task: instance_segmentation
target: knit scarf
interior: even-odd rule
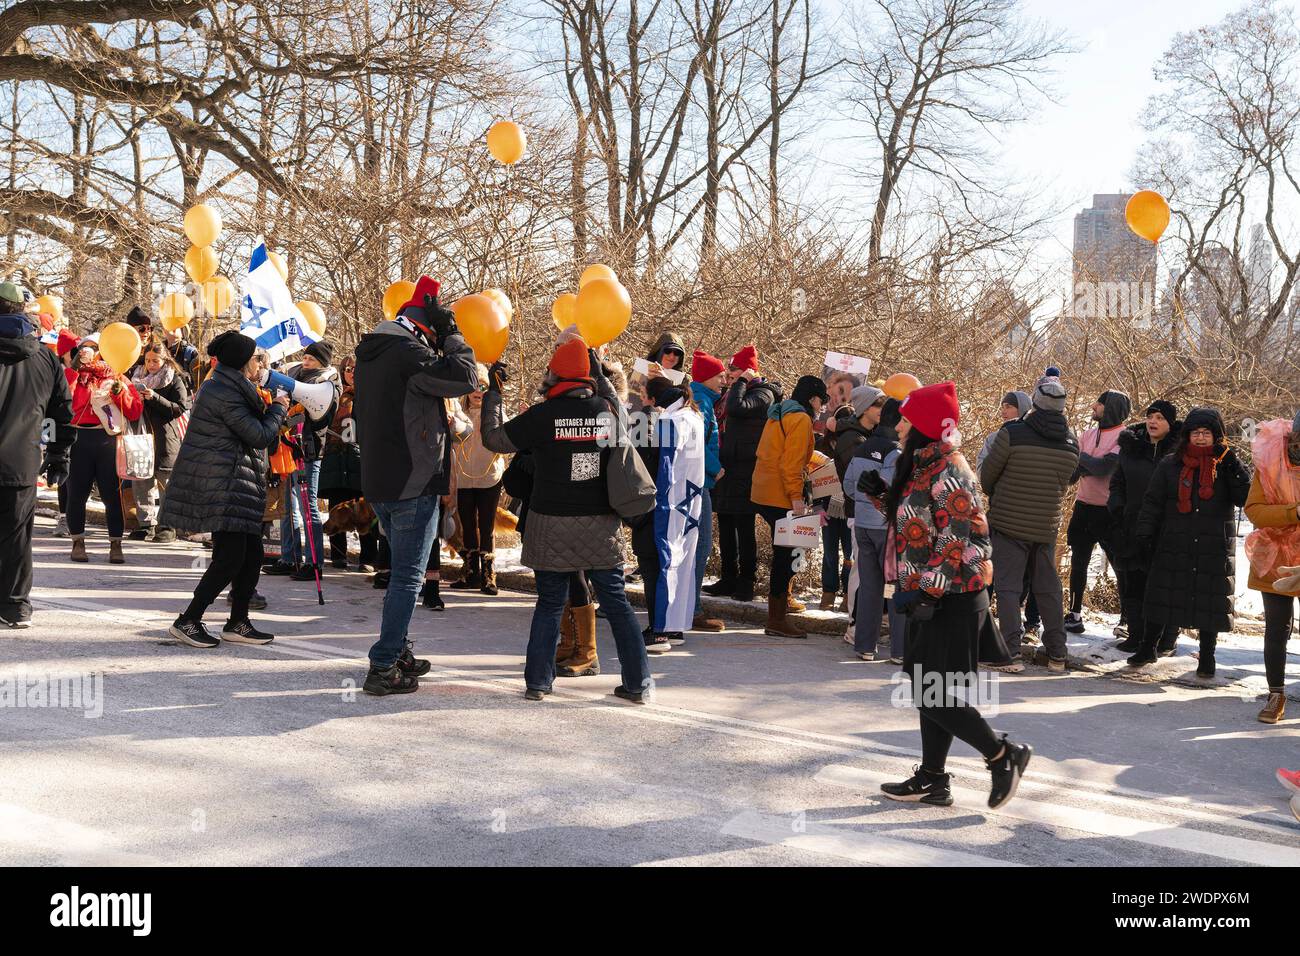
[[[1200,500],[1210,500],[1213,496],[1217,464],[1222,456],[1216,454],[1215,446],[1197,446],[1189,444],[1182,457],[1182,468],[1179,479],[1178,512],[1186,514],[1192,510],[1191,495],[1194,482],[1198,487]],[[1194,476],[1199,470],[1199,479]]]
[[[97,361],[89,364],[83,364],[77,372],[77,386],[93,390],[101,382],[113,378],[114,372],[107,364],[101,361]]]
[[[142,363],[132,377],[132,382],[139,388],[146,388],[155,391],[171,384],[174,377],[174,372],[170,367],[164,364],[155,372],[149,373]]]

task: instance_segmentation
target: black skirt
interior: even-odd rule
[[[923,675],[937,674],[947,681],[949,675],[964,675],[976,673],[978,669],[981,633],[989,616],[989,599],[986,589],[975,592],[944,595],[930,621],[917,621],[908,616],[904,655],[904,668],[909,677],[915,677],[918,671]]]

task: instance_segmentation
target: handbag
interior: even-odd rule
[[[116,470],[119,478],[126,480],[147,480],[153,478],[155,466],[155,437],[146,429],[141,429],[127,421],[124,430],[117,435],[116,462]]]

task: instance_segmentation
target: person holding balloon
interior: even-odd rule
[[[110,564],[126,563],[122,548],[124,521],[117,469],[117,436],[124,429],[124,421],[139,421],[144,407],[138,392],[125,373],[137,362],[141,347],[139,335],[129,325],[114,322],[101,333],[99,347],[83,344],[74,363],[76,378],[72,391],[73,426],[78,432],[72,449],[68,487],[67,519],[72,545],[70,560],[82,563],[89,561],[85,543],[86,506],[93,486],[103,503],[110,542]]]
[[[154,543],[170,543],[176,540],[175,530],[160,525],[154,528],[154,520],[158,509],[154,501],[155,487],[159,501],[163,495],[183,439],[180,418],[189,410],[190,398],[183,374],[162,342],[155,342],[147,346],[131,380],[143,402],[144,418],[153,434],[155,449],[153,474],[148,478],[131,482],[140,513],[140,527],[131,536],[132,540],[145,540],[152,530]]]

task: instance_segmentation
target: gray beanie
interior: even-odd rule
[[[1014,390],[1005,394],[1002,400],[1002,404],[1017,407],[1020,417],[1024,417],[1030,410],[1032,406],[1032,400],[1028,394],[1019,390]]]
[[[1066,390],[1058,378],[1054,376],[1045,376],[1037,382],[1033,396],[1033,406],[1038,409],[1046,411],[1064,412],[1066,407]]]
[[[867,410],[874,405],[884,396],[884,392],[880,389],[870,385],[861,385],[853,389],[850,393],[850,400],[855,416],[859,417]]]

